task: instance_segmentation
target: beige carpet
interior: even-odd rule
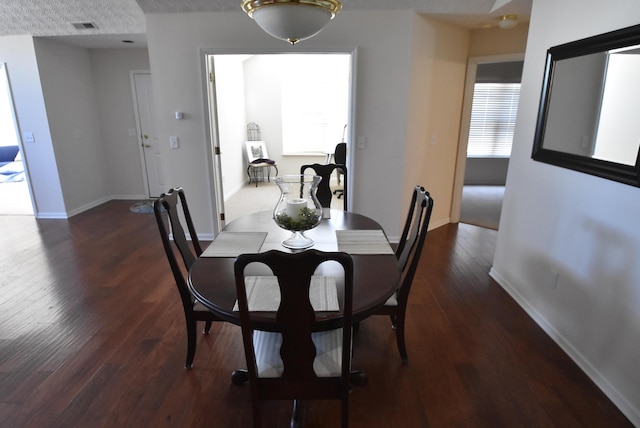
[[[0,183],[0,215],[34,215],[33,208],[26,180],[21,182]]]
[[[273,181],[270,182],[259,182],[257,188],[254,183],[245,185],[237,192],[225,200],[225,223],[227,224],[237,218],[245,214],[261,211],[274,209],[280,197],[280,191],[278,187]],[[333,196],[332,201],[332,208],[343,210],[343,200]],[[331,188],[338,189],[343,187],[334,183],[335,179],[333,177]]]
[[[504,196],[504,186],[483,186],[476,185],[472,186],[464,186],[461,207],[460,222],[497,230],[499,225],[501,209]]]

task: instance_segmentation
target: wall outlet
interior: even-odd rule
[[[365,149],[366,147],[366,137],[362,136],[359,136],[357,140],[357,148],[360,149]]]
[[[179,148],[179,144],[178,137],[174,136],[170,136],[170,148],[173,149],[177,149]]]

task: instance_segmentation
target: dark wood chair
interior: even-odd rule
[[[190,269],[195,261],[202,253],[202,249],[198,239],[188,207],[185,194],[182,188],[174,188],[163,194],[154,201],[154,211],[166,255],[173,273],[184,311],[187,330],[187,353],[185,368],[191,368],[196,350],[196,341],[197,321],[205,321],[203,333],[208,335],[213,321],[222,321],[194,298],[189,289],[182,269],[177,260],[169,235],[169,224],[171,229],[174,244],[181,256],[186,272]],[[179,207],[180,205],[191,240],[191,247],[187,239],[184,228],[179,218]]]
[[[427,234],[430,219],[433,208],[433,200],[425,189],[419,185],[414,187],[407,217],[398,245],[395,250],[402,273],[400,285],[395,294],[386,302],[384,306],[376,311],[374,315],[387,315],[391,317],[392,326],[395,330],[398,349],[403,363],[407,364],[408,360],[405,339],[405,326],[406,312],[409,294]]]
[[[262,426],[260,407],[262,400],[294,400],[291,427],[299,426],[300,412],[299,400],[322,399],[335,399],[341,401],[341,424],[342,428],[348,427],[348,401],[351,385],[363,386],[367,380],[364,372],[351,372],[353,266],[350,254],[338,252],[321,252],[313,249],[297,253],[286,253],[274,250],[258,254],[242,254],[235,261],[235,273],[238,302],[252,403],[254,427]],[[315,314],[309,295],[311,280],[317,267],[325,261],[335,261],[342,265],[345,277],[342,303],[343,320],[342,327],[335,330],[314,332]],[[254,262],[264,263],[278,280],[281,299],[273,329],[266,331],[253,330],[248,305],[245,281],[245,267]]]
[[[346,195],[347,189],[347,181],[346,166],[334,164],[317,164],[302,165],[299,173],[304,174],[308,169],[312,169],[316,175],[322,177],[322,179],[318,186],[316,195],[323,208],[331,208],[332,193],[330,185],[331,174],[336,170],[342,171],[344,175],[343,186],[344,191],[343,204],[343,210],[347,212],[347,199]]]
[[[334,163],[338,165],[346,166],[347,143],[343,142],[337,144],[334,153]],[[337,189],[333,191],[333,194],[340,198],[344,196],[344,189]],[[341,181],[341,177],[343,174],[339,168],[337,171],[337,181],[339,185]]]

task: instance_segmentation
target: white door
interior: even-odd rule
[[[138,136],[141,156],[146,196],[153,198],[158,197],[166,190],[164,186],[159,142],[155,120],[155,116],[153,106],[153,95],[151,81],[151,73],[144,71],[131,71],[132,79],[132,88],[134,97]]]
[[[207,63],[208,89],[208,95],[209,121],[210,130],[212,165],[210,165],[213,182],[214,195],[216,207],[216,217],[218,230],[222,230],[225,226],[224,201],[224,193],[222,183],[222,172],[220,144],[217,123],[217,108],[216,93],[214,73],[214,55],[207,55]]]

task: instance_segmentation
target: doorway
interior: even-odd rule
[[[34,209],[29,186],[27,170],[22,153],[21,141],[19,135],[6,64],[0,62],[0,215],[34,215]]]
[[[338,143],[344,140],[345,124],[350,131],[352,112],[352,52],[330,54],[325,53],[279,54],[207,54],[207,73],[210,77],[209,92],[209,114],[213,160],[211,170],[219,214],[225,214],[218,227],[238,216],[233,211],[237,205],[244,211],[273,209],[280,193],[271,178],[249,186],[245,143],[248,139],[247,124],[251,122],[257,123],[271,159],[277,162],[279,175],[298,174],[302,164],[326,163]],[[250,195],[247,201],[236,201],[243,194]]]
[[[453,222],[461,222],[492,229],[498,230],[517,109],[523,61],[522,55],[507,55],[494,57],[470,58],[467,71],[455,182],[451,216]]]
[[[150,198],[158,198],[165,190],[160,152],[159,141],[155,120],[152,88],[150,71],[131,71],[130,74],[134,103],[134,109],[141,161],[144,174],[143,175],[146,196]]]

